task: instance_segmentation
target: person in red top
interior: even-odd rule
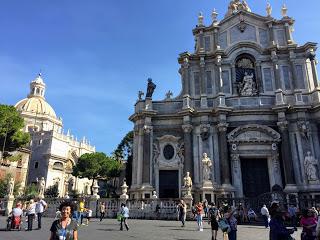
[[[301,219],[300,224],[303,228],[301,236],[301,240],[315,240],[316,238],[316,232],[317,220],[312,211],[310,209],[308,210],[304,210],[303,212],[303,216]]]
[[[202,217],[203,211],[203,207],[201,202],[199,202],[196,206],[196,217],[198,228],[199,231],[203,231],[203,224]]]

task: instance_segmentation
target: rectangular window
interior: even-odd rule
[[[273,91],[273,86],[272,79],[271,68],[263,68],[264,84],[264,91],[268,92],[269,91]]]
[[[207,94],[212,94],[213,92],[213,88],[212,75],[211,71],[207,71],[206,73],[207,87]]]
[[[194,91],[195,95],[200,95],[200,79],[199,72],[194,72]]]
[[[231,93],[230,88],[230,82],[229,75],[229,71],[222,71],[222,76],[223,88],[223,92],[226,93]]]
[[[205,39],[205,50],[206,52],[210,52],[211,51],[210,42],[210,36],[206,36]]]
[[[290,90],[291,88],[289,73],[289,67],[287,66],[283,66],[281,67],[282,71],[282,76],[285,90]]]
[[[304,76],[303,72],[303,68],[302,65],[296,65],[296,72],[297,84],[297,88],[300,89],[305,89]]]

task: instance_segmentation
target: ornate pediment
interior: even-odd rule
[[[240,126],[228,134],[228,142],[232,143],[251,142],[272,143],[276,142],[280,142],[281,139],[280,134],[271,128],[266,126],[255,124],[250,124],[248,125]]]

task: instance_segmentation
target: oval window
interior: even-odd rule
[[[174,154],[174,149],[172,145],[168,144],[164,147],[163,152],[165,159],[169,160],[173,158]]]

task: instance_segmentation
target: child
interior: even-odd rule
[[[90,209],[86,209],[86,213],[87,217],[86,224],[87,226],[89,224],[90,220],[92,217],[92,210]]]

